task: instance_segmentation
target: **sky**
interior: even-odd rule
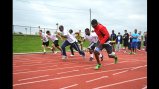
[[[91,19],[97,19],[97,21],[105,26],[111,34],[111,31],[114,30],[116,34],[119,32],[122,34],[124,33],[124,30],[128,30],[128,32],[134,32],[134,29],[138,29],[138,31],[142,31],[142,33],[146,31],[147,31],[147,0],[13,0],[13,25],[17,25],[30,26],[36,27],[40,26],[42,28],[46,28],[57,29],[57,27],[56,23],[60,24],[58,25],[63,25],[65,29],[70,30],[68,29],[72,29],[75,31],[81,30],[83,33],[85,28],[90,28],[90,8],[91,10]],[[26,31],[24,30],[19,30],[21,31]],[[93,30],[93,28],[90,29]]]

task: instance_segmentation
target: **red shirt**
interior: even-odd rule
[[[96,33],[100,42],[100,44],[104,44],[106,41],[106,39],[107,41],[109,37],[109,33],[106,28],[106,27],[101,24],[98,24],[94,29],[94,30]]]

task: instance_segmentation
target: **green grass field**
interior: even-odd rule
[[[13,53],[17,53],[32,52],[42,52],[42,46],[41,48],[42,42],[40,36],[30,35],[13,35]],[[83,45],[84,47],[88,47],[89,43],[88,41],[85,41]],[[62,41],[62,40],[59,40],[59,44],[61,47]],[[50,39],[49,44],[50,47],[52,43],[52,42]],[[68,47],[67,45],[66,50],[69,51],[69,46]],[[49,51],[51,50],[46,50]]]
[[[41,44],[42,46],[42,42],[40,36],[30,35],[13,35],[13,53],[18,53],[33,52],[43,52],[42,49]],[[87,41],[85,41],[83,45],[83,47],[87,48],[89,46],[89,42]],[[63,41],[59,39],[59,44],[61,47],[62,42]],[[49,46],[51,46],[52,42],[53,41],[49,40]],[[69,46],[68,47],[67,45],[66,50],[69,51]],[[52,50],[48,50],[46,51],[50,51]],[[120,46],[123,47],[123,45]]]

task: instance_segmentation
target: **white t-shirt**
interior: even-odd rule
[[[48,40],[48,39],[44,33],[42,33],[42,40],[43,42],[47,42]]]
[[[48,37],[54,42],[56,40],[58,40],[58,37],[57,39],[56,34],[53,34],[49,36],[48,34]]]
[[[76,38],[74,33],[71,33],[73,34],[69,34],[72,35],[76,40],[77,43],[78,41]]]
[[[97,43],[98,41],[98,37],[94,31],[92,34],[91,32],[89,36],[87,35],[84,36],[84,39],[88,39],[90,42],[91,44],[92,42]]]
[[[74,43],[76,40],[77,39],[66,30],[63,30],[62,35],[67,37],[67,41],[70,43]]]

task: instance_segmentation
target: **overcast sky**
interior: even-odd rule
[[[85,28],[89,28],[90,26],[90,18],[89,9],[91,8],[92,19],[96,19],[102,24],[107,27],[107,28],[110,33],[113,28],[115,31],[115,33],[119,32],[123,33],[126,28],[129,32],[133,32],[135,28],[142,31],[142,32],[147,31],[147,0],[13,0],[13,25],[22,25],[38,27],[39,26],[47,28],[51,28],[55,29],[57,28],[56,23],[59,23],[59,25],[64,25],[65,29],[69,30],[70,29],[76,30],[77,31],[81,29],[83,32]]]

